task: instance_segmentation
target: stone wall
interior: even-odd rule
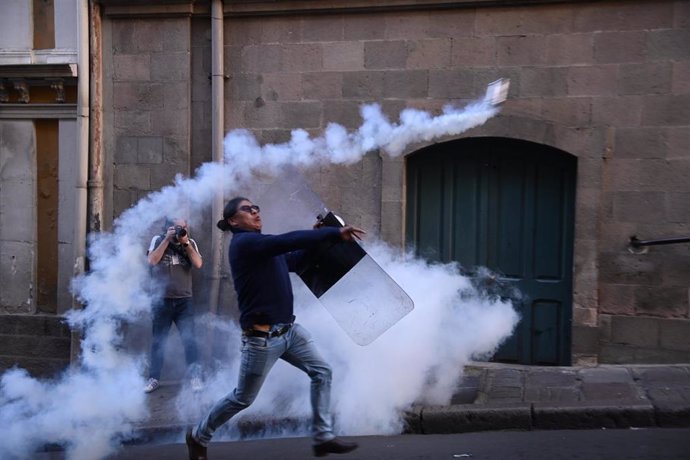
[[[157,19],[151,20],[112,20],[110,37],[112,53],[104,61],[108,91],[105,107],[111,126],[110,148],[107,152],[112,156],[113,216],[117,216],[146,194],[171,184],[175,174],[190,174],[191,89],[191,26],[189,18],[177,19]]]
[[[292,129],[302,128],[319,135],[331,120],[353,130],[360,125],[359,105],[376,101],[393,121],[404,107],[413,107],[438,112],[447,102],[462,104],[483,94],[486,84],[501,76],[511,78],[510,97],[499,116],[462,136],[503,136],[528,140],[556,147],[578,157],[573,313],[573,355],[575,363],[686,360],[687,350],[674,338],[690,332],[687,273],[690,260],[688,245],[654,247],[643,253],[629,252],[629,237],[649,238],[690,235],[687,180],[690,172],[690,5],[684,1],[557,2],[532,5],[462,7],[462,2],[437,2],[443,9],[420,8],[404,11],[394,8],[348,7],[346,2],[309,2],[324,14],[284,14],[274,2],[226,2],[225,35],[225,129],[247,128],[263,143],[287,141]],[[210,21],[201,7],[185,17],[138,15],[136,9],[110,18],[112,46],[104,48],[105,61],[112,60],[112,73],[105,75],[112,92],[108,105],[112,122],[108,149],[113,158],[113,217],[152,190],[168,183],[175,173],[189,174],[197,164],[211,159],[207,141],[210,107]],[[404,241],[404,157],[389,158],[372,151],[357,165],[322,168],[307,175],[312,186],[332,209],[337,209],[347,220],[398,246]],[[635,329],[656,331],[633,340]],[[422,146],[409,146],[406,155]]]
[[[51,377],[62,370],[69,364],[71,337],[69,327],[65,324],[64,320],[53,315],[3,315],[0,325],[0,372],[16,366],[26,370],[34,376]]]
[[[0,292],[0,314],[33,313],[37,310],[34,289],[36,274],[36,260],[37,246],[35,230],[28,233],[27,229],[34,229],[36,225],[36,180],[34,174],[36,159],[35,137],[33,123],[29,121],[0,121],[0,132],[0,208],[0,277],[4,285]]]

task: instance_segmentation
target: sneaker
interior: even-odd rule
[[[154,378],[149,378],[145,387],[144,390],[146,393],[150,393],[154,391],[159,388],[160,385],[158,380]]]
[[[190,382],[192,390],[195,392],[201,391],[203,388],[203,384],[202,380],[198,377],[193,377]]]

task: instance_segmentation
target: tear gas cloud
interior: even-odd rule
[[[167,216],[177,215],[180,209],[207,210],[215,195],[249,194],[253,171],[278,173],[289,164],[305,168],[321,164],[352,164],[377,148],[391,155],[400,155],[408,144],[453,135],[482,124],[497,113],[497,108],[484,100],[460,109],[448,107],[438,117],[410,108],[401,114],[399,123],[390,123],[375,104],[362,107],[363,125],[353,133],[336,124],[329,124],[323,136],[311,139],[304,130],[294,130],[288,143],[261,146],[251,134],[242,130],[232,131],[225,138],[225,162],[202,164],[193,178],[176,177],[173,184],[147,196],[119,216],[110,232],[89,235],[90,272],[73,280],[73,290],[87,308],[70,311],[66,316],[69,326],[82,332],[81,361],[52,380],[37,380],[17,367],[0,376],[0,458],[30,458],[32,452],[46,444],[62,444],[69,459],[94,459],[107,457],[118,449],[121,441],[131,436],[136,425],[149,417],[144,391],[146,354],[128,352],[123,329],[149,315],[154,298],[145,254],[150,236],[160,230],[158,225]],[[398,433],[402,425],[400,411],[417,401],[447,403],[467,361],[492,352],[511,332],[518,318],[511,305],[475,296],[460,296],[472,287],[454,265],[429,264],[379,243],[368,237],[365,247],[414,300],[415,309],[368,347],[354,345],[312,295],[296,280],[296,315],[314,335],[334,369],[333,409],[339,431],[344,434]],[[308,378],[289,366],[279,363],[256,402],[246,414],[299,415],[309,413]],[[178,396],[177,405],[183,419],[197,420],[199,407],[206,407],[235,387],[240,332],[235,324],[219,324],[217,318],[214,325],[227,331],[227,357],[217,373],[207,375],[207,390],[195,396],[185,390]],[[191,211],[187,217],[193,222],[202,220]],[[315,216],[305,216],[305,227],[309,226]]]

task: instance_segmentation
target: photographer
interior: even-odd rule
[[[202,385],[197,357],[194,326],[194,314],[192,300],[192,267],[199,269],[202,265],[202,259],[195,241],[189,237],[186,220],[179,218],[165,221],[164,233],[153,237],[148,252],[148,261],[152,268],[152,275],[156,282],[162,283],[164,291],[163,298],[153,307],[152,328],[152,340],[149,379],[144,391],[148,393],[158,389],[163,360],[166,340],[172,324],[175,323],[181,337],[191,380],[192,389],[196,391],[201,390]]]

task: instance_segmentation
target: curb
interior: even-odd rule
[[[534,403],[532,420],[534,429],[570,429],[615,428],[648,427],[656,426],[654,407],[649,403],[644,402],[598,401],[583,403],[569,403],[565,405],[558,405],[550,403]]]
[[[528,430],[532,429],[531,405],[527,403],[520,403],[509,407],[503,406],[492,407],[491,405],[456,405],[426,408],[421,411],[420,422],[421,429],[417,434],[445,434],[495,430]]]
[[[669,405],[657,408],[647,401],[598,401],[594,402],[573,402],[565,404],[546,403],[482,404],[463,404],[444,406],[419,407],[404,413],[404,434],[450,434],[485,431],[511,430],[517,431],[572,429],[621,429],[637,427],[690,427],[690,405]],[[274,432],[308,432],[309,420],[296,418],[274,419],[257,419],[241,420],[236,427],[240,439],[252,438]],[[180,435],[190,424],[180,423],[138,427],[133,430],[133,436],[124,444],[143,444],[155,441],[179,439]]]

